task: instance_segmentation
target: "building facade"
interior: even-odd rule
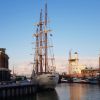
[[[99,75],[100,75],[100,69],[98,68],[99,69],[95,68],[88,68],[86,67],[85,69],[81,70],[82,77],[95,77]]]
[[[0,48],[0,82],[3,81],[9,81],[10,80],[10,76],[9,63],[9,58],[7,54],[5,52],[6,49],[4,48]]]

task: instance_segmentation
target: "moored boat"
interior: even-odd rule
[[[54,47],[49,45],[51,44],[47,44],[50,43],[49,38],[49,37],[53,35],[48,33],[51,31],[47,29],[49,28],[48,27],[47,23],[48,25],[47,14],[47,2],[45,5],[45,17],[43,22],[42,17],[42,10],[41,8],[40,16],[40,20],[38,24],[36,25],[37,27],[36,34],[32,35],[35,37],[36,41],[35,44],[36,42],[35,49],[34,65],[34,69],[35,73],[33,77],[35,77],[36,83],[40,88],[47,89],[54,89],[58,82],[59,78],[59,76],[57,72],[56,74],[54,63],[54,53],[53,55],[51,51],[50,54],[49,56],[49,52],[50,50],[47,49]]]
[[[93,77],[94,78],[90,78],[89,81],[90,84],[98,84],[99,83],[97,78]]]

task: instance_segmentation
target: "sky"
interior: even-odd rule
[[[51,28],[53,36],[54,52],[56,58],[59,59],[61,58],[65,63],[63,65],[62,61],[60,65],[66,66],[64,65],[67,63],[69,50],[71,49],[73,53],[77,51],[79,54],[80,58],[86,59],[98,59],[98,55],[100,54],[100,26],[100,0],[47,0],[48,4],[48,19],[50,20],[49,27]],[[0,48],[4,48],[8,49],[6,51],[10,58],[10,67],[12,66],[23,65],[22,63],[32,62],[33,58],[33,52],[34,52],[32,43],[34,39],[33,39],[32,35],[35,31],[34,23],[36,23],[39,21],[39,17],[40,9],[43,8],[44,10],[44,5],[46,0],[0,0]],[[94,60],[96,63],[97,64],[97,60]]]

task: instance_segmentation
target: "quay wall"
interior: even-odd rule
[[[37,87],[37,86],[32,84],[28,84],[26,85],[7,85],[3,86],[5,85],[1,86],[0,87],[0,98],[5,98],[12,97],[25,95],[32,94],[36,93]]]

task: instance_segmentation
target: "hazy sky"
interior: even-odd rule
[[[55,56],[61,56],[66,58],[67,61],[68,57],[68,53],[70,49],[79,53],[81,57],[97,57],[100,52],[100,0],[48,0],[48,12],[50,23],[50,27],[52,31],[53,36],[54,48],[54,52]],[[0,47],[3,48],[3,47],[7,49],[7,52],[10,57],[10,59],[11,63],[15,63],[23,61],[28,61],[26,60],[32,61],[32,55],[29,54],[33,53],[33,51],[31,42],[33,42],[32,34],[35,32],[34,23],[39,21],[39,13],[41,8],[44,8],[44,1],[46,0],[0,0]]]

